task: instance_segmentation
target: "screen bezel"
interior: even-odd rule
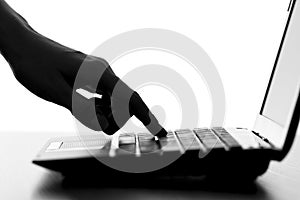
[[[259,114],[262,115],[263,115],[263,111],[265,107],[266,102],[269,92],[276,68],[281,53],[285,38],[286,38],[287,31],[290,24],[290,22],[294,9],[296,1],[297,0],[291,0],[290,4],[289,5],[289,14],[286,25],[284,31],[283,36],[281,40],[279,48],[275,61],[271,74],[266,91],[262,104]]]
[[[293,103],[294,108],[289,117],[289,122],[288,126],[284,127],[274,121],[263,114],[266,102],[275,72],[282,49],[286,36],[294,10],[295,10],[296,0],[291,0],[289,7],[290,11],[289,14],[283,35],[280,45],[272,71],[267,88],[262,105],[261,109],[257,118],[253,131],[260,133],[262,136],[279,133],[283,131],[287,132],[286,136],[281,147],[274,147],[278,152],[273,159],[278,160],[282,160],[286,156],[290,149],[293,143],[297,130],[300,118],[300,89],[298,85],[297,95],[294,100],[294,105]]]

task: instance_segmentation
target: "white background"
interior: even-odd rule
[[[163,0],[142,1],[138,0],[111,0],[69,1],[53,0],[49,1],[29,0],[24,1],[16,0],[6,0],[10,5],[25,18],[35,30],[58,42],[89,54],[100,44],[111,37],[126,31],[141,28],[160,28],[172,30],[185,35],[198,43],[208,54],[216,65],[222,79],[226,96],[226,117],[225,126],[231,126],[252,127],[263,99],[267,84],[280,42],[286,19],[289,0],[225,0],[205,1],[195,0],[191,1]],[[63,108],[43,100],[35,96],[18,83],[5,60],[1,56],[0,61],[0,90],[1,94],[0,105],[0,132],[12,131],[33,132],[67,132],[74,133],[76,129],[73,117],[70,112]],[[204,108],[209,108],[206,93],[200,89],[196,94],[205,100],[200,101],[201,125],[208,125],[211,115],[211,110]],[[166,116],[170,124],[167,128],[177,128],[176,124],[180,116],[167,111]],[[151,105],[155,95],[152,90],[144,91],[142,95],[147,103]],[[164,57],[160,56],[160,60],[154,61],[165,63]]]

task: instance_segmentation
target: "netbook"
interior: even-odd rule
[[[79,137],[67,137],[50,139],[44,146],[32,162],[38,165],[60,172],[67,176],[75,176],[98,173],[102,176],[130,172],[150,172],[146,174],[162,174],[205,175],[219,178],[224,177],[228,179],[254,179],[266,171],[270,161],[281,161],[288,153],[293,143],[298,128],[300,109],[300,35],[300,5],[298,0],[291,0],[288,10],[289,14],[283,36],[259,114],[253,129],[239,128],[224,128],[220,127],[183,129],[169,132],[166,138],[156,140],[148,133],[124,133],[112,138],[105,138],[99,135],[90,135]],[[146,169],[139,171],[138,167],[132,167],[143,164]],[[164,166],[158,164],[154,171],[155,163],[164,163],[169,162]],[[121,170],[117,170],[118,164]]]

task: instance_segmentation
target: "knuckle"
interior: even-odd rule
[[[102,66],[100,67],[107,69],[105,68],[109,68],[110,64],[109,66],[108,60],[107,62],[105,59],[98,57],[90,55],[88,55],[85,59],[85,61],[88,65],[96,67]]]
[[[101,63],[102,66],[106,68],[109,68],[110,66],[109,62],[102,58],[98,57],[94,57],[97,62]]]
[[[107,62],[109,61],[104,60],[106,59],[100,58],[99,57],[100,62],[101,62],[105,65],[103,66],[109,67],[111,65]]]

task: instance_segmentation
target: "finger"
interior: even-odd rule
[[[93,98],[89,99],[76,92],[74,92],[72,98],[72,113],[81,123],[89,128],[94,130],[96,131],[100,131],[106,129],[109,125],[109,123],[105,116],[111,113],[111,109],[110,102],[108,104],[105,99],[107,99],[107,95],[102,95],[103,99]]]
[[[107,103],[97,99],[95,99],[95,106],[97,114],[99,110],[100,111],[105,115],[107,115],[111,114],[111,109],[112,111],[110,104],[107,104]],[[96,102],[97,100],[99,101],[97,102]]]
[[[126,118],[126,114],[129,119],[132,115],[135,115],[153,135],[157,135],[159,137],[163,137],[167,135],[167,133],[164,128],[160,125],[158,121],[138,94],[139,93],[135,92],[129,87],[120,79],[116,76],[111,76],[109,84],[111,84],[110,87],[113,87],[112,97],[113,103],[111,104],[115,107],[125,107],[128,109],[128,113],[124,112],[120,112],[114,116],[117,118],[122,118],[120,119]],[[118,116],[121,115],[121,117]],[[116,120],[119,121],[119,119]]]
[[[108,115],[106,115],[106,119],[108,122],[109,126],[107,126],[104,130],[103,128],[103,132],[104,132],[109,135],[112,135],[120,129],[119,125],[117,124],[112,116],[112,114]]]
[[[108,126],[108,121],[104,118],[97,118],[94,106],[94,104],[93,100],[86,99],[86,98],[74,91],[74,93],[71,87],[64,79],[60,74],[56,74],[57,78],[55,82],[55,85],[57,97],[57,101],[61,101],[60,105],[62,105],[70,110],[75,118],[87,127],[96,131],[100,131]]]
[[[139,95],[137,92],[134,92],[131,97],[130,102],[130,112],[136,116],[145,126],[152,134],[158,137],[164,137],[167,135],[167,131],[161,126],[156,118]]]
[[[77,120],[78,120],[84,125],[91,129],[96,131],[100,131],[105,129],[110,125],[105,117],[105,112],[110,112],[105,109],[105,106],[101,106],[101,109],[99,108],[100,106],[96,107],[95,106],[95,101],[91,99],[87,99],[78,94],[74,93],[73,95],[72,106],[72,113]]]
[[[104,127],[102,131],[108,135],[112,135],[118,131],[125,123],[121,124],[123,125],[117,124],[112,115],[112,114],[107,115],[103,115],[97,114],[99,122],[100,124],[101,122],[99,121],[103,120],[104,117],[106,122],[107,122],[107,126]]]

